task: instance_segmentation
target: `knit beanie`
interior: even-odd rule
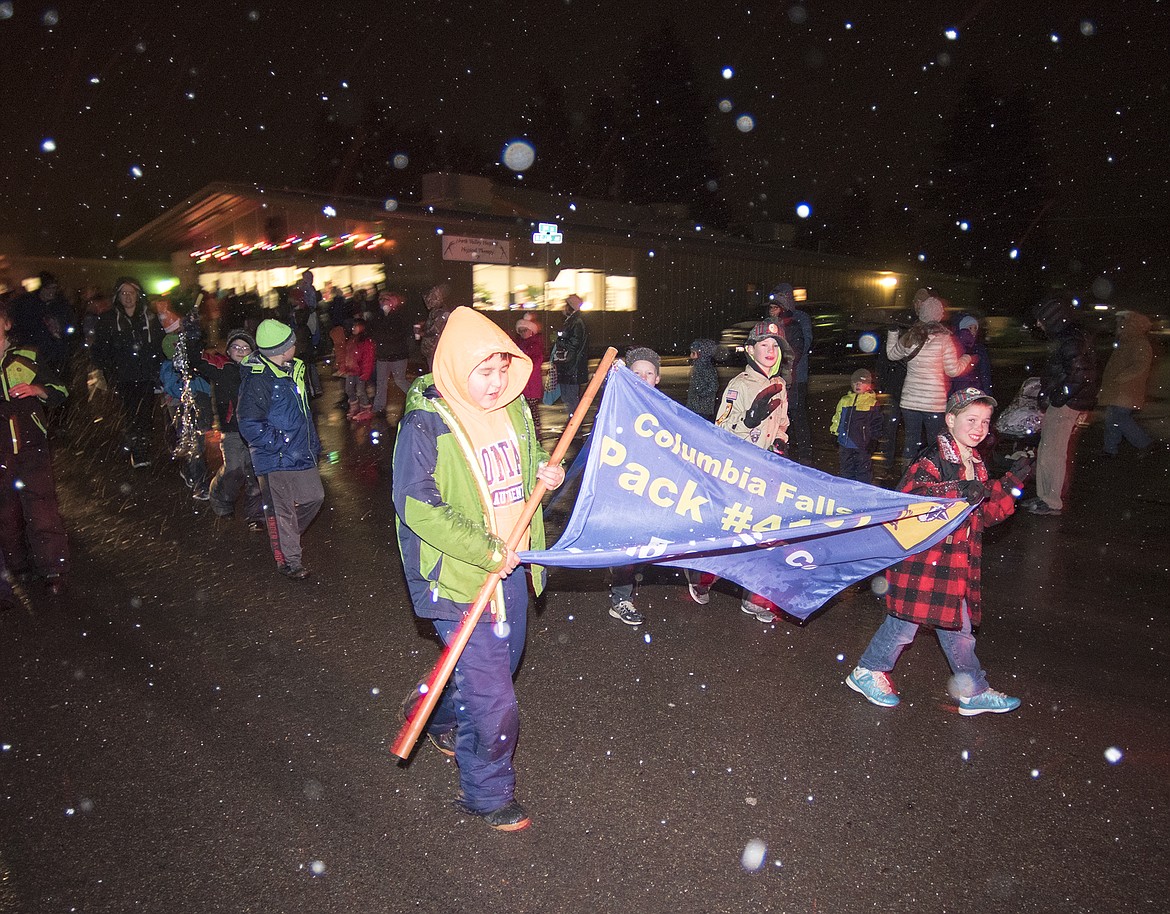
[[[960,331],[969,329],[973,331],[977,331],[979,326],[978,320],[974,317],[970,315],[965,315],[960,321],[958,327]]]
[[[226,347],[230,348],[235,341],[242,340],[254,351],[257,347],[256,340],[245,330],[241,329],[237,329],[231,331],[228,335],[226,342]]]
[[[261,322],[257,330],[256,339],[257,347],[262,354],[269,357],[279,355],[294,345],[294,335],[292,330],[286,323],[273,319],[267,319]]]
[[[654,367],[656,374],[660,374],[661,364],[660,356],[653,350],[646,347],[633,347],[627,351],[624,360],[627,366],[631,366],[638,361],[646,361],[651,363]]]
[[[920,320],[927,323],[939,322],[943,319],[945,308],[943,302],[936,297],[932,296],[923,300],[916,305],[916,312]]]

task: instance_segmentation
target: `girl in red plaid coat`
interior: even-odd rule
[[[1030,474],[1032,464],[1025,458],[993,484],[976,448],[988,435],[995,400],[976,388],[966,388],[950,396],[945,417],[947,431],[908,468],[899,487],[904,492],[938,498],[962,498],[976,506],[961,526],[939,543],[900,562],[888,571],[887,616],[845,683],[877,706],[894,707],[900,700],[888,676],[904,647],[912,642],[921,624],[933,627],[954,674],[951,690],[959,702],[959,714],[1004,713],[1016,709],[1021,701],[991,689],[975,652],[974,630],[981,622],[981,539],[984,526],[1000,522],[1015,512],[1015,500]]]

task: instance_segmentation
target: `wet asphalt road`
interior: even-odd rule
[[[327,502],[304,542],[314,579],[297,585],[275,575],[264,539],[195,505],[167,460],[133,473],[83,403],[57,437],[59,488],[75,554],[69,594],[53,599],[30,583],[23,608],[0,616],[0,912],[560,912],[1160,912],[1166,905],[1170,736],[1168,704],[1170,457],[1100,459],[1100,423],[1082,436],[1070,510],[1060,519],[1019,514],[985,537],[985,618],[978,649],[993,686],[1024,699],[1016,714],[961,718],[946,691],[947,664],[929,632],[907,651],[894,674],[904,704],[890,711],[870,706],[841,683],[884,614],[868,587],[853,587],[806,624],[764,625],[741,613],[730,590],[700,608],[669,569],[638,589],[647,624],[632,629],[608,617],[604,572],[554,572],[551,591],[531,613],[527,654],[517,684],[522,716],[518,795],[535,818],[527,832],[500,835],[455,811],[456,767],[424,742],[406,767],[390,756],[399,700],[438,656],[435,639],[412,619],[393,540],[388,474],[392,428],[372,444],[369,425],[349,427],[331,405],[333,383],[319,406]],[[838,376],[814,381],[816,427],[845,384]],[[1170,436],[1165,388],[1149,411],[1160,434]],[[820,430],[817,463],[834,467],[827,431]],[[758,869],[743,866],[748,847],[764,853]],[[667,389],[676,392],[680,369],[667,369]]]

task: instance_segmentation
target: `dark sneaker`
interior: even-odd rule
[[[626,600],[622,600],[609,608],[609,614],[618,619],[625,624],[632,626],[637,626],[643,623],[643,617],[636,609],[632,602]]]
[[[60,574],[51,574],[46,576],[45,581],[46,590],[50,595],[57,596],[61,594],[64,590],[65,584],[64,580]]]
[[[531,823],[531,819],[524,808],[517,801],[513,800],[490,812],[485,813],[469,809],[461,800],[456,802],[456,806],[467,814],[481,818],[487,824],[494,829],[507,832],[521,830],[528,827]]]
[[[265,528],[264,522],[259,520],[249,520],[246,524],[246,531],[255,533],[264,532]]]
[[[208,489],[198,488],[193,490],[193,498],[197,500],[204,501],[210,500],[210,494]]]
[[[754,616],[759,621],[766,624],[770,624],[776,622],[778,618],[777,614],[766,607],[752,603],[750,599],[745,597],[741,601],[741,611]]]
[[[428,732],[428,738],[434,747],[444,755],[450,758],[454,758],[456,754],[455,748],[456,744],[457,732],[454,728],[445,732],[438,734]]]
[[[1030,513],[1040,516],[1058,516],[1062,514],[1062,509],[1053,507],[1042,500],[1038,500],[1036,504],[1026,506],[1026,510]]]
[[[278,569],[281,574],[293,580],[302,581],[306,579],[310,576],[310,572],[302,566],[292,566],[286,564],[278,566]]]

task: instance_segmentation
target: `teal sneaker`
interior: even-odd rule
[[[1019,707],[1022,701],[1018,698],[1011,697],[993,689],[989,689],[975,696],[959,698],[959,714],[963,716],[972,716],[984,713],[1005,713],[1013,711]]]
[[[858,666],[850,674],[845,681],[846,686],[860,694],[873,704],[882,707],[893,707],[899,704],[900,700],[888,676],[885,672],[870,670]]]

